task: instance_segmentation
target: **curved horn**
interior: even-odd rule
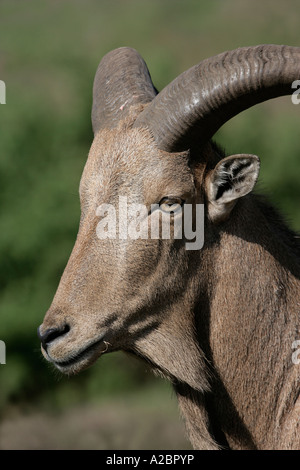
[[[125,117],[130,106],[134,104],[147,103],[153,99],[158,92],[153,85],[151,79],[148,69],[144,61],[138,53],[133,48],[123,47],[114,50],[105,55],[99,65],[95,77],[93,90],[92,122],[94,134],[100,129],[106,127],[112,127],[116,126],[120,119]]]
[[[201,145],[206,143],[224,123],[242,111],[258,103],[280,96],[292,93],[292,82],[300,77],[300,48],[295,47],[272,45],[258,45],[260,46],[241,48],[227,52],[205,60],[183,73],[167,86],[156,97],[138,117],[134,126],[145,126],[149,127],[160,149],[168,151],[182,151],[189,148],[196,142]]]

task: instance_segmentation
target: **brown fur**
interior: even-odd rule
[[[96,135],[81,179],[80,190],[82,214],[77,240],[54,299],[41,327],[41,332],[69,325],[69,331],[52,341],[43,355],[65,373],[75,373],[91,364],[104,352],[124,350],[144,358],[173,383],[192,444],[197,449],[299,449],[299,366],[292,363],[292,342],[300,338],[299,325],[300,298],[299,293],[299,244],[270,207],[257,196],[250,194],[239,199],[219,224],[210,216],[207,186],[212,170],[223,155],[212,143],[199,155],[196,150],[179,154],[171,154],[158,150],[147,129],[131,128],[138,110],[134,110],[133,114],[119,125],[117,129],[99,131]],[[118,195],[126,195],[130,201],[150,205],[169,195],[182,196],[188,203],[206,203],[205,244],[201,251],[187,251],[183,240],[99,240],[96,235],[96,208],[103,202],[116,203]],[[91,354],[70,365],[58,365],[62,361],[67,361],[99,339],[99,344]]]

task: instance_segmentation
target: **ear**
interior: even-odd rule
[[[260,167],[260,161],[258,157],[254,155],[242,154],[238,154],[227,157],[221,160],[216,166],[212,172],[208,174],[205,185],[208,202],[208,215],[211,220],[216,223],[226,220],[229,216],[238,199],[251,192],[257,180]]]

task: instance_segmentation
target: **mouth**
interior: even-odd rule
[[[47,353],[47,359],[51,361],[55,366],[59,370],[64,373],[71,374],[75,374],[81,370],[85,369],[91,365],[102,355],[107,352],[110,346],[111,346],[109,342],[102,339],[100,339],[82,349],[77,352],[73,353],[63,361],[56,360]]]

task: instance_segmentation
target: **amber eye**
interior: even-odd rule
[[[160,202],[159,204],[160,208],[163,212],[176,214],[175,213],[179,212],[184,202],[181,198],[173,197],[164,197]]]

